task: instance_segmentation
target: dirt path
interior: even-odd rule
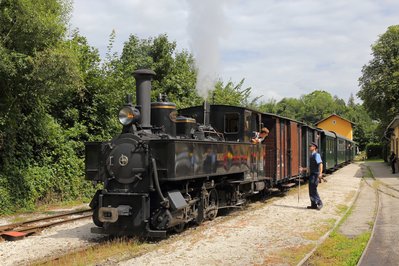
[[[299,204],[297,192],[293,191],[286,196],[275,200],[269,204],[259,203],[257,207],[252,207],[248,210],[233,213],[230,217],[222,217],[221,220],[208,223],[178,237],[168,245],[164,245],[160,241],[160,248],[136,258],[120,263],[120,265],[234,265],[251,265],[255,264],[270,265],[289,265],[298,263],[302,258],[293,256],[291,254],[304,254],[312,249],[320,237],[330,229],[333,225],[343,214],[343,206],[349,206],[353,201],[360,184],[361,171],[358,164],[351,164],[336,172],[328,178],[328,182],[319,185],[319,191],[325,207],[320,211],[305,209],[309,203],[307,186],[301,187]]]

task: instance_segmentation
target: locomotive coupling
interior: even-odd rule
[[[128,216],[132,215],[131,211],[131,207],[127,205],[120,205],[116,208],[110,207],[103,207],[99,208],[99,210],[98,217],[100,222],[103,222],[114,223],[118,220],[119,216]]]

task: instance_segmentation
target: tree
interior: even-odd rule
[[[294,98],[284,98],[277,104],[276,109],[276,113],[283,116],[294,119],[299,120],[303,119],[304,111],[304,105],[302,101]]]
[[[384,128],[385,128],[395,115],[399,114],[399,29],[399,25],[393,25],[395,26],[390,26],[384,34],[380,36],[376,43],[372,47],[372,54],[373,58],[362,68],[362,75],[359,79],[359,84],[361,88],[357,95],[364,101],[364,106],[374,119],[377,119],[381,121]]]
[[[186,107],[191,105],[200,103],[201,99],[195,90],[196,74],[193,56],[186,51],[176,51],[176,43],[169,41],[167,35],[163,34],[154,38],[140,39],[136,35],[131,35],[125,44],[120,59],[113,60],[113,68],[108,74],[117,76],[122,83],[118,90],[125,93],[132,90],[135,86],[133,75],[133,71],[140,68],[148,68],[155,71],[156,75],[152,84],[153,88],[152,95],[154,100],[159,93],[166,93],[170,98],[170,100],[175,102],[178,108]]]
[[[265,101],[263,101],[259,103],[258,107],[259,111],[269,113],[276,113],[277,111],[277,100],[272,98]]]
[[[70,2],[59,0],[5,0],[0,2],[0,118],[0,132],[4,139],[4,146],[0,153],[0,213],[22,207],[30,207],[39,201],[45,201],[57,198],[76,198],[83,194],[81,189],[88,184],[83,182],[81,169],[83,160],[77,156],[77,150],[82,150],[82,143],[75,138],[81,132],[75,124],[64,127],[51,114],[60,114],[60,102],[69,101],[65,96],[79,93],[84,87],[83,77],[79,65],[79,58],[66,42],[67,17],[70,10]],[[58,116],[62,120],[66,117]]]
[[[256,109],[257,107],[257,100],[261,97],[252,98],[251,91],[252,93],[252,87],[243,88],[243,86],[245,79],[242,79],[238,84],[234,84],[231,80],[225,84],[220,80],[216,83],[214,91],[209,91],[208,100],[210,102],[213,104],[220,104],[237,106],[241,106]]]
[[[354,107],[355,105],[355,100],[353,94],[354,93],[351,93],[347,103],[348,108],[349,107]]]

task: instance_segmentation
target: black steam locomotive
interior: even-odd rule
[[[291,186],[299,174],[299,166],[306,166],[308,154],[307,147],[310,142],[316,141],[334,150],[325,150],[324,154],[338,153],[338,140],[345,142],[344,151],[347,155],[343,161],[329,159],[330,165],[325,165],[326,169],[332,169],[353,159],[354,146],[351,141],[324,131],[307,126],[297,121],[270,114],[261,113],[247,108],[219,105],[205,105],[180,110],[178,117],[175,104],[161,98],[158,102],[151,103],[151,80],[155,73],[150,70],[136,70],[134,74],[136,81],[136,95],[137,105],[133,104],[130,96],[119,113],[119,119],[123,126],[122,133],[107,142],[86,142],[86,177],[90,180],[104,183],[104,188],[97,191],[90,204],[93,211],[94,232],[112,235],[133,235],[155,237],[165,237],[168,230],[181,231],[189,222],[198,224],[207,219],[215,219],[219,209],[233,207],[243,204],[248,196],[262,192],[266,192],[273,187],[283,189]],[[251,144],[250,139],[254,131],[259,131],[262,125],[270,129],[269,135],[264,144]]]

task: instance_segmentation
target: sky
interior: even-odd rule
[[[352,93],[355,97],[359,89],[358,82],[362,68],[372,58],[371,47],[389,26],[399,24],[399,0],[246,0],[74,0],[71,21],[71,28],[78,28],[81,34],[87,38],[90,44],[98,49],[104,58],[112,29],[117,33],[113,51],[120,53],[130,34],[134,34],[142,38],[154,37],[166,33],[170,41],[176,41],[178,50],[184,49],[193,53],[200,65],[198,67],[208,73],[211,79],[220,78],[224,81],[232,81],[236,83],[245,77],[244,87],[251,87],[253,96],[262,96],[261,100],[266,101],[271,99],[280,100],[285,97],[298,97],[316,90],[324,90],[347,101]]]

